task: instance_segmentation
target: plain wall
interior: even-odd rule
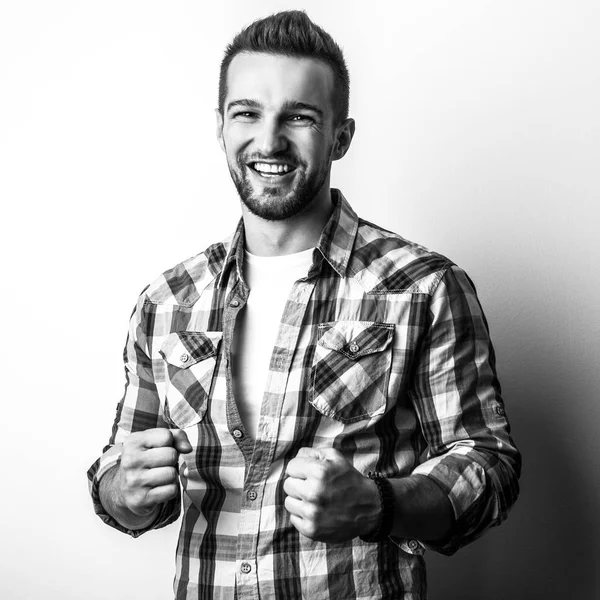
[[[239,205],[214,133],[218,67],[224,46],[243,25],[260,16],[299,5],[278,2],[26,1],[0,3],[0,195],[2,199],[0,349],[2,404],[0,523],[0,596],[4,599],[117,600],[170,598],[178,524],[134,540],[105,526],[92,512],[85,473],[107,441],[123,383],[121,356],[129,315],[140,290],[161,272],[227,234],[238,220]],[[431,600],[599,598],[600,474],[599,289],[600,107],[600,7],[595,1],[532,1],[329,2],[310,0],[300,5],[344,47],[352,78],[351,112],[358,126],[350,153],[333,168],[333,185],[340,187],[360,215],[449,256],[474,278],[492,330],[508,413],[524,462],[521,496],[506,524],[450,558],[428,554]]]

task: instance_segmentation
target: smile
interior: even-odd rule
[[[287,175],[295,170],[295,167],[286,163],[276,163],[254,162],[247,164],[251,169],[263,177],[271,179]]]

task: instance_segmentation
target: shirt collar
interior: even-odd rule
[[[358,217],[339,189],[331,188],[331,196],[334,209],[320,237],[317,248],[331,266],[341,277],[345,276],[358,229]]]
[[[358,229],[358,217],[339,189],[331,188],[331,197],[334,208],[332,213],[322,232],[316,248],[322,256],[341,277],[345,276]],[[231,239],[230,244],[217,285],[224,285],[228,278],[227,274],[234,265],[236,265],[238,278],[242,278],[245,240],[243,220],[241,218]],[[312,275],[319,266],[314,261],[309,273]]]

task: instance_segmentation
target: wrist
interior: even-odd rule
[[[390,534],[392,529],[394,517],[394,496],[393,489],[389,480],[374,472],[369,472],[369,478],[372,485],[376,488],[379,506],[379,509],[376,514],[376,520],[371,520],[368,529],[360,535],[360,539],[366,542],[378,542],[386,539]]]
[[[366,506],[360,524],[360,528],[358,532],[358,536],[363,537],[368,537],[376,530],[381,518],[382,507],[381,503],[381,499],[378,487],[374,480],[369,477],[364,477],[364,485],[365,491],[363,496]]]

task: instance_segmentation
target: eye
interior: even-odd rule
[[[251,111],[238,111],[233,113],[232,118],[234,119],[247,121],[256,118],[257,114]]]
[[[288,117],[288,121],[299,124],[305,124],[312,123],[314,120],[310,117],[306,115],[302,114],[295,114]]]

